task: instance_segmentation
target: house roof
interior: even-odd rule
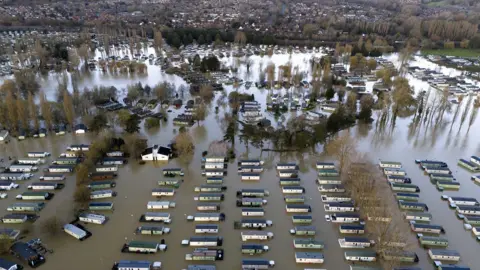
[[[164,147],[160,147],[158,150],[158,154],[169,156],[172,152],[170,148]]]
[[[153,147],[148,147],[150,148],[146,148],[141,154],[142,156],[150,154],[154,153],[153,152]]]
[[[32,257],[37,257],[38,255],[38,253],[29,247],[27,243],[21,242],[17,242],[12,245],[11,250],[17,255],[22,257],[22,259],[27,260]]]
[[[10,261],[6,260],[2,258],[0,258],[0,268],[3,269],[8,269],[13,268],[11,267],[16,265],[16,264]]]

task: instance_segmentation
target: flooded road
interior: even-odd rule
[[[55,196],[40,213],[40,218],[33,226],[9,225],[10,228],[28,229],[27,239],[39,236],[48,247],[54,249],[54,254],[47,254],[46,264],[40,268],[49,270],[80,269],[102,270],[111,268],[114,262],[123,259],[161,261],[164,269],[180,270],[188,265],[184,258],[186,253],[190,253],[193,248],[181,246],[181,240],[194,236],[194,223],[186,221],[186,216],[197,213],[194,187],[205,183],[205,177],[201,176],[201,153],[206,150],[212,141],[223,139],[224,130],[220,120],[224,113],[222,107],[217,116],[212,110],[201,126],[194,125],[189,131],[195,140],[196,150],[193,161],[185,171],[184,181],[172,199],[167,197],[161,200],[174,200],[176,207],[167,211],[172,215],[171,233],[163,236],[143,236],[134,234],[136,227],[147,224],[138,222],[141,215],[147,211],[146,203],[157,199],[151,196],[151,189],[158,187],[157,182],[162,176],[161,169],[167,167],[182,167],[173,160],[168,165],[148,163],[140,166],[134,160],[119,169],[115,190],[119,195],[113,199],[115,211],[104,213],[111,219],[104,225],[85,225],[94,236],[81,242],[64,233],[51,237],[43,233],[39,225],[46,219],[54,215],[66,223],[73,219],[73,194],[75,187],[75,175],[68,176],[64,190],[55,191]],[[477,254],[478,244],[470,232],[463,229],[462,222],[456,219],[454,211],[449,209],[448,204],[440,199],[441,194],[474,197],[480,200],[480,186],[475,185],[470,179],[471,174],[456,165],[459,158],[468,158],[479,153],[480,141],[476,135],[478,121],[474,122],[468,133],[465,125],[460,129],[458,122],[450,129],[450,123],[421,127],[413,133],[409,128],[412,118],[398,119],[393,130],[387,127],[385,131],[376,130],[374,124],[370,127],[358,126],[351,128],[351,132],[358,140],[359,149],[376,162],[380,159],[402,162],[413,183],[421,187],[420,201],[426,203],[434,218],[431,223],[444,226],[451,249],[457,249],[462,257],[461,263],[473,267],[480,264]],[[315,181],[316,177],[314,165],[319,159],[321,148],[317,154],[281,154],[270,152],[262,152],[250,145],[247,149],[237,137],[235,148],[238,158],[261,159],[265,161],[265,170],[260,181],[253,183],[242,181],[237,173],[237,160],[229,163],[225,184],[228,188],[221,206],[227,218],[220,226],[220,235],[224,238],[225,261],[215,262],[219,269],[240,269],[242,256],[240,230],[233,230],[233,222],[241,219],[241,208],[236,207],[236,191],[242,188],[264,188],[269,190],[268,204],[264,208],[266,212],[265,218],[273,221],[273,227],[266,229],[274,233],[274,238],[265,243],[271,250],[259,257],[275,261],[277,269],[291,269],[300,270],[306,267],[295,264],[293,242],[289,231],[293,226],[290,215],[285,213],[285,204],[275,169],[276,162],[298,162],[301,168],[302,185],[306,188],[307,204],[311,205],[317,234],[315,238],[325,242],[325,263],[320,268],[335,270],[348,270],[348,265],[343,258],[343,252],[338,243],[339,234],[337,225],[326,222],[324,218],[325,213]],[[29,139],[19,142],[14,140],[6,145],[0,145],[0,158],[11,156],[24,157],[28,151],[47,151],[52,153],[49,163],[71,144],[92,142],[96,137],[91,134],[73,136],[69,134],[63,137],[51,136],[40,139]],[[413,161],[416,159],[437,159],[447,162],[461,186],[460,190],[440,193]],[[132,240],[159,241],[165,239],[169,250],[152,255],[120,253],[122,245]],[[156,130],[142,130],[151,145],[155,144],[166,145],[173,139],[178,128],[172,125],[173,117],[182,111],[174,110],[169,116],[169,120]],[[7,206],[15,201],[15,196],[25,191],[28,183],[36,182],[41,173],[37,173],[33,179],[22,183],[20,189],[8,192],[9,198],[0,201],[0,214],[5,216]],[[84,79],[85,86],[96,82],[107,86],[118,82],[119,88],[138,81],[134,79],[113,80],[93,76],[94,79]],[[157,67],[149,67],[148,83],[152,85],[162,80],[184,81],[175,76],[163,77]],[[419,266],[426,270],[433,268],[424,250],[418,247],[416,251],[420,258]],[[238,90],[256,94],[256,98],[264,107],[267,91],[253,88]],[[263,58],[264,68],[270,60],[278,65],[288,62],[288,56],[275,56],[271,59]],[[307,56],[295,56],[291,59],[304,69],[308,69]],[[240,77],[254,81],[258,78],[241,69]],[[260,63],[255,61],[252,70],[259,70]],[[273,120],[273,116],[265,112],[266,117]],[[227,92],[232,91],[232,86],[226,86]],[[421,86],[420,82],[414,82],[416,87]]]

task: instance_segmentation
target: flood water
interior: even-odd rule
[[[40,269],[89,269],[93,270],[110,269],[115,261],[123,259],[161,261],[164,269],[180,270],[186,267],[185,254],[191,252],[193,248],[181,246],[181,240],[194,236],[194,223],[186,222],[186,216],[196,213],[196,205],[194,187],[205,183],[205,177],[201,176],[201,154],[213,140],[222,140],[224,131],[220,120],[224,113],[222,107],[217,116],[213,111],[200,126],[195,125],[189,131],[195,140],[196,150],[193,161],[185,171],[184,181],[173,198],[166,197],[161,200],[175,200],[176,207],[167,211],[173,216],[170,235],[152,236],[133,235],[136,227],[147,224],[138,222],[140,215],[147,212],[146,203],[155,200],[150,191],[157,186],[157,182],[162,176],[161,169],[167,167],[181,167],[173,159],[168,165],[148,163],[140,166],[134,160],[119,169],[115,190],[119,195],[113,199],[115,211],[104,213],[111,219],[104,225],[86,224],[87,229],[92,232],[93,236],[81,242],[64,233],[51,237],[43,233],[39,225],[44,220],[54,215],[66,223],[73,219],[73,194],[75,187],[75,175],[68,176],[64,190],[55,191],[55,196],[40,213],[40,217],[29,230],[28,239],[39,237],[55,253],[46,255],[47,261]],[[366,152],[373,161],[380,159],[402,162],[413,183],[421,188],[421,201],[427,204],[433,216],[432,224],[439,224],[445,227],[446,235],[450,242],[450,249],[458,250],[462,257],[461,263],[475,268],[480,262],[476,256],[478,244],[470,232],[463,229],[462,222],[456,219],[454,211],[449,209],[448,204],[440,199],[441,194],[474,197],[480,200],[480,188],[470,180],[471,174],[455,165],[459,158],[468,158],[479,151],[480,141],[476,135],[478,120],[467,133],[468,122],[460,129],[458,122],[450,129],[450,124],[423,126],[414,132],[409,129],[411,118],[398,119],[394,129],[388,128],[381,132],[375,128],[375,122],[371,127],[361,125],[351,128],[351,132],[358,140],[359,150]],[[265,242],[271,250],[259,257],[275,261],[277,269],[303,269],[307,266],[296,265],[294,257],[293,238],[288,232],[293,226],[290,215],[285,213],[285,205],[274,166],[279,161],[298,162],[301,168],[302,185],[306,188],[307,204],[311,205],[317,233],[315,238],[325,242],[325,263],[320,268],[335,270],[349,269],[338,243],[338,226],[324,221],[325,212],[315,182],[316,176],[314,165],[319,159],[321,150],[316,154],[289,153],[289,155],[260,151],[251,145],[247,148],[237,138],[235,148],[238,158],[259,158],[265,161],[265,170],[260,181],[253,183],[242,181],[237,173],[237,161],[228,164],[228,175],[224,178],[227,189],[221,211],[227,215],[226,221],[220,224],[220,236],[224,237],[225,260],[216,262],[217,269],[240,269],[242,256],[240,230],[233,230],[233,222],[241,219],[241,208],[236,207],[236,191],[242,188],[265,188],[270,191],[265,218],[273,221],[273,226],[267,229],[275,234],[274,239]],[[77,135],[68,134],[62,137],[50,136],[40,139],[29,139],[0,146],[0,157],[5,158],[9,156],[24,157],[28,151],[48,151],[52,153],[49,163],[72,143],[91,143],[95,138],[93,134]],[[413,159],[442,159],[448,163],[455,176],[461,183],[461,190],[440,193],[415,164]],[[132,240],[159,241],[165,239],[169,250],[152,255],[120,253],[123,244]],[[151,144],[166,145],[173,139],[179,127],[173,127],[172,118],[181,111],[174,110],[169,116],[169,121],[156,130],[141,130]],[[84,81],[85,85],[102,84],[107,86],[117,85],[121,88],[138,80],[125,78],[119,81],[95,73]],[[37,173],[33,179],[22,183],[20,189],[8,192],[8,198],[0,201],[0,214],[5,216],[7,206],[15,201],[15,196],[25,191],[28,183],[36,182],[41,173]],[[180,83],[185,83],[180,78],[160,73],[158,67],[151,66],[146,81],[151,85],[170,78]],[[277,66],[288,62],[288,56],[276,55],[271,59],[258,57],[251,69],[258,72],[261,60],[265,68],[269,60],[275,62]],[[423,249],[417,247],[416,251],[420,258],[419,266],[423,269],[434,269]],[[294,55],[291,60],[302,69],[308,69],[308,55]],[[264,106],[267,90],[256,90],[253,85],[250,90],[240,89],[255,94],[256,99]],[[258,80],[258,73],[248,74],[241,68],[240,77],[254,81]],[[10,228],[26,229],[21,225],[9,225]],[[421,82],[413,81],[416,88]],[[56,79],[49,78],[53,85]],[[272,118],[266,112],[265,117]],[[232,90],[227,86],[227,92]]]

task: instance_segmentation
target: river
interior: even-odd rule
[[[140,215],[146,212],[146,202],[156,199],[151,196],[151,190],[156,187],[163,167],[179,167],[174,159],[167,165],[149,163],[140,166],[133,159],[129,164],[120,168],[115,189],[119,195],[113,199],[116,211],[105,214],[111,219],[104,225],[85,225],[94,235],[81,243],[63,232],[53,238],[43,233],[38,225],[44,220],[54,215],[66,222],[72,219],[73,192],[75,188],[75,175],[69,176],[65,182],[66,186],[63,190],[55,192],[55,196],[40,213],[40,217],[30,229],[27,239],[38,236],[50,248],[54,249],[54,254],[46,254],[47,262],[39,269],[89,269],[93,270],[110,269],[114,262],[123,259],[161,261],[164,269],[178,270],[186,267],[185,254],[190,252],[193,248],[181,246],[180,241],[194,235],[194,224],[186,221],[186,215],[195,214],[194,187],[205,183],[205,178],[201,176],[201,152],[207,150],[211,141],[223,139],[223,131],[220,120],[224,113],[222,107],[217,115],[212,110],[201,126],[194,125],[190,131],[195,140],[196,150],[194,158],[175,197],[176,207],[169,211],[173,217],[170,234],[163,236],[147,236],[133,235],[137,226],[144,225],[138,221]],[[444,225],[451,249],[459,250],[462,257],[461,264],[472,266],[480,264],[477,254],[478,244],[470,232],[464,230],[462,224],[445,202],[440,199],[441,194],[474,197],[480,200],[479,187],[470,180],[471,174],[456,165],[458,159],[477,154],[480,141],[474,132],[479,128],[477,120],[467,133],[468,122],[460,130],[458,122],[450,129],[450,124],[441,124],[435,129],[431,126],[419,128],[417,132],[409,132],[411,118],[397,119],[395,127],[382,132],[375,129],[375,123],[371,126],[359,125],[350,129],[352,134],[357,138],[359,150],[368,153],[369,158],[375,161],[379,159],[400,161],[415,184],[421,188],[421,201],[427,204],[434,218],[432,224]],[[276,236],[266,243],[271,249],[260,257],[275,261],[278,269],[305,269],[295,263],[292,237],[288,232],[293,226],[290,216],[284,210],[285,205],[274,166],[279,161],[299,162],[301,169],[302,184],[306,189],[307,204],[311,204],[317,233],[316,239],[325,241],[325,262],[321,268],[333,270],[348,270],[348,265],[343,258],[343,253],[338,244],[338,226],[324,221],[325,212],[315,183],[316,175],[314,165],[320,155],[299,153],[290,155],[259,151],[250,145],[248,149],[237,139],[236,147],[237,157],[259,158],[266,161],[266,169],[258,183],[242,182],[237,173],[237,161],[229,163],[225,184],[228,186],[221,212],[226,213],[226,221],[220,224],[220,236],[224,237],[225,260],[215,263],[219,269],[241,269],[240,230],[233,230],[233,221],[241,219],[241,211],[235,204],[237,190],[250,187],[265,188],[270,191],[265,218],[273,221],[274,226],[268,229]],[[50,136],[40,139],[29,139],[19,142],[14,140],[6,145],[0,145],[0,157],[24,157],[28,151],[50,151],[55,158],[71,144],[92,142],[95,138],[94,134],[76,135],[68,134],[62,137]],[[447,162],[462,186],[459,191],[439,193],[419,168],[415,165],[414,159],[439,159]],[[173,81],[177,86],[186,83],[179,77],[162,73],[158,66],[148,66],[148,77],[120,78],[103,75],[96,71],[89,76],[81,80],[80,87],[97,85],[114,86],[120,89],[139,81],[153,85],[164,80]],[[124,254],[120,252],[122,245],[131,240],[159,241],[164,238],[169,249],[164,253],[160,252],[154,255]],[[168,121],[156,130],[142,130],[150,144],[166,145],[173,139],[179,127],[173,127],[172,118],[182,110],[173,109]],[[265,68],[271,60],[278,66],[289,61],[289,55],[275,55],[271,58],[254,56],[254,63],[249,74],[245,68],[240,68],[239,77],[257,82],[260,63]],[[37,173],[33,180],[22,182],[19,190],[8,192],[9,198],[0,201],[0,215],[7,214],[6,207],[15,201],[15,195],[25,192],[27,184],[38,180],[41,173]],[[308,71],[310,54],[293,54],[292,59],[293,66],[299,66],[300,70]],[[55,76],[50,75],[40,83],[49,97],[53,98],[56,80]],[[242,85],[240,90],[255,94],[256,99],[264,106],[268,90],[256,90],[254,86],[247,91]],[[416,251],[420,258],[419,266],[426,270],[433,268],[424,250],[417,247]],[[410,77],[417,91],[425,86]],[[416,57],[414,63],[422,63],[423,59]],[[25,228],[20,225],[8,225],[12,228]],[[232,91],[231,86],[226,86],[226,92]],[[225,64],[234,60],[224,59]]]

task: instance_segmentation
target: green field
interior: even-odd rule
[[[420,52],[424,55],[434,55],[447,56],[464,57],[468,58],[473,57],[480,57],[480,50],[476,49],[441,49],[437,50],[423,50]]]

